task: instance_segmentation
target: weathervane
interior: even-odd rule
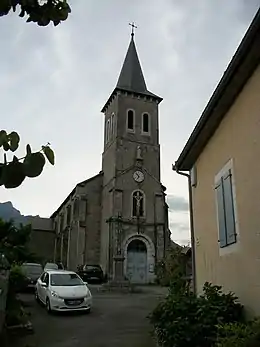
[[[132,27],[131,34],[132,38],[134,35],[134,29],[138,28],[137,27],[134,23],[134,22],[128,24]]]

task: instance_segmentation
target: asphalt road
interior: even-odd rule
[[[92,291],[94,303],[92,312],[90,314],[68,313],[48,315],[44,307],[36,303],[32,294],[23,295],[22,299],[25,301],[31,314],[31,319],[34,329],[34,334],[21,338],[8,344],[9,347],[82,347],[156,347],[150,333],[151,329],[147,316],[156,305],[160,298],[165,292],[163,289],[155,287],[147,287],[140,293],[129,294],[121,293],[98,292],[95,287]]]

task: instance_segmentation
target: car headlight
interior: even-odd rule
[[[51,295],[56,298],[60,298],[60,297],[57,292],[53,291],[52,290]]]
[[[88,290],[86,296],[85,294],[85,298],[87,298],[91,297],[91,293],[90,290]]]

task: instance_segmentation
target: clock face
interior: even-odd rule
[[[144,175],[142,171],[135,171],[133,175],[133,178],[136,182],[141,183],[144,179]]]

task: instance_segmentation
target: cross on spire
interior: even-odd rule
[[[138,28],[137,27],[134,23],[135,22],[133,22],[128,24],[132,27],[131,31],[131,35],[133,38],[134,34],[134,29]]]

